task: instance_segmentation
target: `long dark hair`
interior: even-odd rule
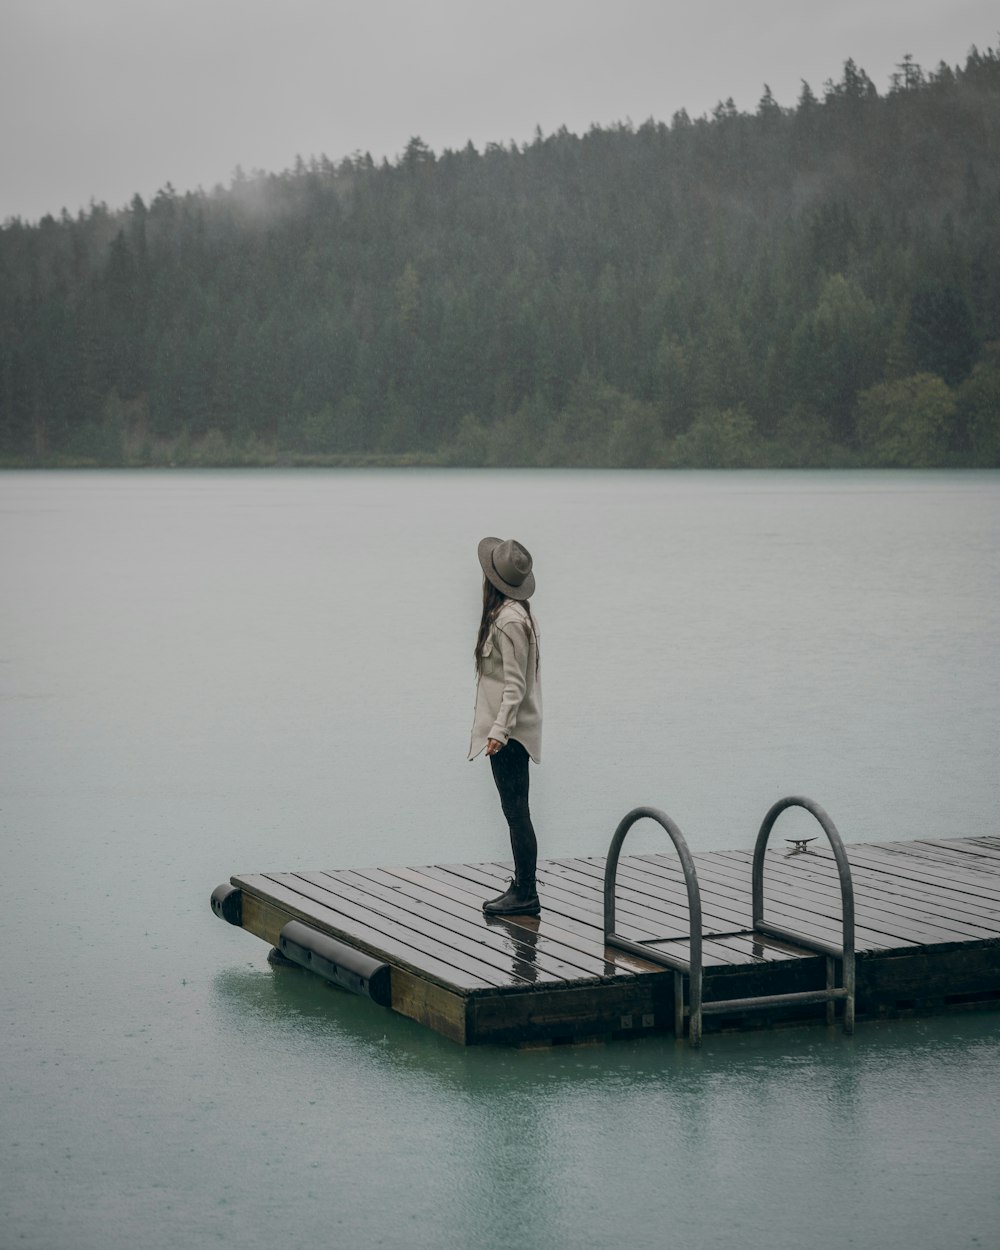
[[[490,628],[498,612],[508,597],[484,577],[483,586],[483,608],[475,648],[474,655],[477,673],[481,671],[483,655],[482,650],[488,636]],[[529,600],[518,601],[526,611],[529,626],[536,637],[536,672],[539,660],[537,644],[537,633],[531,613]]]

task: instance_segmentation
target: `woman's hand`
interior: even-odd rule
[[[486,750],[486,754],[490,756],[494,755],[502,749],[504,744],[498,740],[490,737],[487,742]]]

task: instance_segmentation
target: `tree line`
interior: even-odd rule
[[[0,465],[127,464],[423,463],[514,466],[999,466],[1000,454],[1000,54],[972,49],[964,65],[927,71],[905,56],[883,94],[853,61],[817,95],[805,82],[795,106],[780,106],[767,87],[752,113],[721,102],[709,115],[541,134],[526,143],[434,152],[415,136],[397,161],[302,159],[281,174],[236,172],[229,187],[179,194],[168,184],[148,204],[138,195],[121,211],[102,204],[32,223],[10,219],[0,229]]]

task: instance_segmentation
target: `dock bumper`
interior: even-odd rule
[[[319,975],[337,986],[368,997],[381,1006],[389,1007],[391,999],[391,975],[390,966],[326,934],[322,933],[299,921],[289,921],[281,931],[278,944],[279,952],[293,962]]]
[[[228,883],[223,883],[214,890],[211,896],[211,904],[213,912],[219,917],[231,924],[238,926],[242,926],[242,890]]]

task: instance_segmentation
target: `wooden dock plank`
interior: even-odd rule
[[[865,890],[865,882],[853,880],[856,918],[859,927],[890,934],[897,940],[903,938],[920,945],[977,940],[991,936],[988,930],[952,920],[943,922],[939,915],[919,912],[902,901],[895,902],[884,894],[875,896]],[[841,910],[841,894],[839,880],[831,859],[828,864],[828,872],[822,876],[807,866],[808,861],[823,862],[818,855],[799,855],[787,860],[782,856],[765,863],[765,907],[768,907],[769,891],[790,889],[804,901],[809,900],[826,915],[839,917]],[[742,852],[733,852],[733,857],[742,856]]]
[[[787,959],[801,956],[801,952],[793,952],[780,944],[763,944],[759,941],[752,942],[734,935],[734,931],[748,928],[749,914],[703,908],[703,948],[711,953],[712,962],[734,964]],[[660,936],[686,941],[690,931],[686,888],[682,877],[675,882],[642,869],[644,865],[624,855],[619,862],[618,885],[632,884],[630,888],[616,890],[616,898],[650,899],[652,905],[671,905],[670,916],[684,923],[663,927]],[[603,898],[604,862],[589,858],[553,861],[581,878],[581,883],[592,891],[596,884]],[[616,901],[616,917],[621,908]]]
[[[993,856],[1000,857],[1000,835],[984,835],[965,839],[955,839],[955,841],[967,842],[972,847],[988,852]]]
[[[492,989],[512,982],[512,978],[487,975],[492,971],[482,964],[480,970],[465,970],[451,962],[451,951],[444,947],[443,956],[429,946],[413,940],[418,935],[410,935],[410,940],[369,923],[365,910],[339,904],[331,905],[312,892],[299,888],[300,882],[291,887],[284,878],[294,874],[249,874],[232,877],[232,883],[247,892],[274,899],[291,915],[378,958],[389,958],[393,964],[418,972],[448,987],[468,992]]]
[[[635,881],[629,870],[629,862],[622,856],[620,886],[616,891],[616,929],[623,936],[632,937],[635,932],[650,935],[636,940],[682,939],[687,935],[690,927],[686,895],[655,894],[635,888]],[[550,861],[552,874],[558,877],[565,888],[587,904],[594,925],[603,926],[603,866],[581,860]],[[713,962],[732,962],[729,954],[715,950],[714,946],[709,949]]]
[[[725,929],[740,929],[751,925],[751,903],[748,883],[746,889],[734,889],[730,881],[720,882],[705,872],[703,864],[699,871],[699,884],[703,915],[706,924]],[[641,872],[652,888],[671,890],[675,898],[683,900],[686,908],[687,894],[683,873],[678,861],[653,855],[630,857],[630,867],[637,873]]]
[[[942,892],[942,878],[922,879],[919,855],[907,856],[907,848],[917,844],[890,844],[890,850],[880,854],[878,850],[883,844],[853,844],[847,848],[856,896],[862,898],[866,907],[875,903],[877,894],[898,899],[908,912],[950,922],[957,921],[993,932],[998,909],[995,900],[972,893],[981,883],[974,878],[963,878],[967,884],[951,895]],[[766,873],[771,873],[771,863],[793,862],[801,867],[818,861],[828,868],[833,882],[837,880],[833,857],[827,847],[821,846],[806,856],[777,856],[774,860],[768,852]],[[748,851],[718,853],[747,863],[748,871],[753,855]],[[949,886],[955,886],[955,872],[945,878]]]
[[[869,858],[862,853],[857,856],[855,869],[859,874],[874,873],[884,886],[903,896],[909,895],[933,898],[946,915],[957,909],[967,912],[977,910],[986,915],[995,915],[1000,905],[1000,897],[992,898],[978,883],[958,878],[939,878],[928,874],[911,860],[897,858],[895,862],[888,862],[882,857]]]
[[[703,856],[698,862],[699,884],[703,910],[703,927],[714,922],[730,929],[749,929],[752,922],[749,877],[745,880],[729,871],[732,867],[707,861]],[[647,875],[652,879],[661,878],[665,884],[662,888],[673,888],[676,897],[686,899],[686,887],[680,865],[675,859],[657,854],[639,856]],[[828,942],[838,943],[840,934],[839,926],[810,914],[811,928],[805,931]],[[791,929],[804,931],[800,916],[778,906],[773,916]],[[726,899],[732,900],[726,908],[722,901]]]
[[[603,938],[603,898],[592,891],[585,892],[575,883],[548,869],[552,861],[546,861],[545,867],[539,866],[539,889],[543,904],[543,916],[557,916],[560,923],[571,924]],[[471,879],[482,879],[491,889],[501,884],[509,870],[505,865],[449,866],[451,870],[474,874]],[[620,933],[634,941],[646,941],[662,937],[664,928],[654,916],[649,924],[628,923],[628,919],[618,926]],[[739,963],[740,957],[732,951],[718,951],[710,943],[705,952],[705,965]],[[636,916],[634,909],[629,914]]]
[[[538,871],[541,917],[487,918],[481,909],[483,899],[504,889],[511,870],[508,863],[452,864],[237,875],[231,881],[242,891],[242,927],[274,945],[288,920],[297,919],[391,965],[391,1008],[465,1045],[485,1041],[572,1040],[590,1036],[630,1036],[673,1026],[673,977],[669,968],[605,945],[603,923],[604,856],[593,855],[540,861]],[[851,844],[847,848],[856,895],[859,1015],[1000,1005],[1000,836],[968,839],[925,838],[910,842]],[[751,852],[740,850],[695,853],[701,896],[706,1001],[811,990],[823,984],[823,958],[751,933]],[[620,857],[616,889],[616,929],[620,934],[682,953],[690,946],[687,891],[678,859],[671,851]],[[765,864],[765,913],[769,921],[838,946],[842,936],[840,884],[831,852],[819,842],[808,855],[788,855],[770,847]],[[822,1006],[768,1008],[766,1022],[823,1017]],[[729,1016],[713,1016],[710,1028],[742,1026],[743,1008]]]
[[[550,886],[551,907],[581,917],[597,932],[603,934],[603,892],[595,894],[590,876],[581,879],[555,861],[547,861],[543,869],[539,868],[539,881],[545,880]],[[634,941],[644,942],[663,939],[684,940],[690,931],[687,923],[681,928],[676,919],[655,908],[646,908],[624,898],[616,908],[616,929],[620,935]],[[708,939],[703,942],[703,962],[707,966],[754,962],[751,953],[740,945],[725,946]],[[495,865],[496,870],[501,871],[501,866]]]
[[[1000,838],[993,841],[985,838],[976,844],[970,839],[956,845],[933,839],[916,839],[915,845],[919,847],[928,846],[945,853],[945,858],[949,860],[956,857],[969,859],[974,863],[977,871],[986,871],[1000,876]]]
[[[597,986],[569,986],[560,992],[548,991],[507,995],[503,998],[483,996],[471,1001],[469,1028],[471,1037],[495,1042],[519,1044],[540,1041],[550,1043],[602,1040],[616,1036],[627,1036],[670,1029],[673,1012],[673,979],[661,972],[631,981],[620,979]]]
[[[993,904],[1000,903],[1000,885],[994,886],[993,879],[969,870],[964,872],[917,853],[909,854],[876,844],[851,847],[852,861],[879,871],[955,893],[970,893],[976,897],[989,900]]]
[[[643,866],[629,857],[621,856],[616,886],[616,916],[647,916],[662,935],[685,936],[689,932],[690,922],[686,888],[682,883],[667,883],[643,870]],[[561,869],[567,881],[576,880],[589,895],[597,888],[603,897],[604,863],[593,859],[553,860]],[[727,930],[742,927],[733,909],[721,909],[705,898],[702,907],[703,921],[706,928]]]
[[[558,943],[560,948],[577,952],[599,962],[602,977],[631,976],[638,972],[653,972],[659,970],[657,966],[626,953],[605,946],[600,932],[592,927],[547,912],[540,917],[524,917],[494,918],[486,923],[496,925],[500,920],[517,937],[527,941],[543,936]],[[384,870],[391,875],[419,884],[481,913],[483,891],[472,890],[467,878],[457,878],[443,869],[435,867],[416,869],[395,867]]]
[[[935,857],[945,862],[964,861],[977,867],[981,867],[995,875],[1000,872],[1000,839],[993,838],[971,839],[941,839],[929,834],[909,841],[895,840],[867,845],[888,847],[906,854],[920,854]]]
[[[454,1041],[464,1044],[469,1042],[468,1015],[469,998],[450,990],[427,978],[425,970],[415,971],[401,961],[393,965],[391,984],[391,1009],[433,1029]],[[282,928],[290,919],[303,919],[301,914],[281,908],[271,898],[263,898],[244,889],[242,926],[271,945],[277,946]],[[357,942],[359,948],[364,949],[363,942]]]
[[[897,877],[886,880],[885,875],[867,874],[852,868],[852,876],[857,911],[860,918],[878,916],[888,923],[888,917],[897,917],[929,932],[934,929],[939,935],[933,941],[978,940],[1000,932],[1000,919],[989,921],[987,915],[967,916],[952,906],[947,913],[943,911],[940,896],[922,899],[906,895],[900,890]],[[765,870],[767,879],[795,874],[809,882],[809,888],[839,895],[840,887],[833,861],[812,854],[795,856],[785,863],[783,857],[773,865],[769,862]]]
[[[442,894],[422,883],[405,880],[379,868],[351,872],[350,879],[371,884],[381,897],[381,890],[391,891],[390,896],[420,909],[420,913],[441,926],[465,934],[481,945],[496,951],[502,965],[510,967],[512,959],[527,963],[559,980],[573,980],[604,976],[603,962],[566,946],[547,934],[515,935],[508,929],[492,925],[480,908]]]
[[[538,942],[537,937],[513,936],[509,930],[491,925],[480,909],[472,910],[398,880],[384,886],[403,907],[420,909],[417,914],[448,930],[468,938],[483,952],[490,952],[490,959],[500,967],[513,968],[513,961],[520,961],[519,975],[528,976],[535,981],[565,982],[592,978],[601,972],[594,962],[579,958],[575,961],[566,957],[569,953],[551,941]],[[371,880],[374,869],[355,874],[358,880]]]
[[[323,874],[307,874],[310,881],[323,886],[324,878],[357,890],[361,900],[373,899],[381,914],[412,927],[419,933],[444,942],[501,971],[533,983],[539,981],[558,983],[587,976],[583,970],[549,958],[538,959],[537,951],[515,944],[504,934],[491,931],[460,914],[450,914],[422,897],[412,897],[402,885],[381,884],[372,878],[372,874],[381,870],[354,870]]]
[[[915,911],[924,910],[932,914],[944,914],[984,924],[991,928],[996,923],[1000,910],[995,903],[963,893],[952,893],[945,895],[938,887],[892,874],[856,861],[852,865],[852,878],[856,886],[862,885],[873,894],[880,893],[912,903]],[[834,865],[830,856],[825,862]]]
[[[391,902],[376,898],[373,893],[360,890],[351,884],[332,875],[295,873],[293,883],[282,877],[283,881],[307,896],[338,910],[366,920],[371,926],[451,965],[455,984],[462,985],[462,976],[470,974],[496,987],[514,987],[535,982],[539,976],[537,968],[517,969],[511,960],[506,968],[499,967],[489,951],[465,940],[462,934],[448,931],[425,921]]]
[[[686,916],[688,910],[687,889],[679,863],[676,872],[663,872],[661,866],[636,857],[623,857],[620,861],[620,874],[627,880],[633,881],[636,888],[646,893],[671,898]],[[717,888],[709,881],[704,889],[700,891],[703,922],[706,928],[722,930],[743,928],[749,923],[750,911],[749,900]],[[604,861],[595,859],[591,863],[603,877]]]
[[[616,914],[619,931],[624,931],[630,924],[657,937],[682,937],[690,926],[678,907],[670,911],[667,906],[644,902],[639,894],[624,883],[617,892]],[[557,880],[564,892],[584,901],[592,908],[599,899],[599,884],[587,879],[581,880],[581,874],[557,861],[549,861],[544,871],[548,879]],[[600,918],[595,923],[603,923],[603,903],[601,900]]]
[[[596,901],[566,888],[559,878],[548,872],[544,864],[539,864],[537,878],[543,914],[550,914],[573,919],[599,931],[601,923],[599,906]],[[494,891],[502,888],[509,877],[509,871],[502,865],[447,865],[443,866],[458,875],[465,874],[468,880],[478,882],[488,890]],[[633,925],[628,932],[637,941],[643,941],[659,935],[654,929],[644,929]]]
[[[773,892],[766,896],[766,918],[793,932],[837,946],[842,942],[842,925],[839,906],[818,912],[808,900],[786,892],[777,897]],[[703,890],[708,886],[728,888],[746,899],[747,927],[751,922],[750,893],[750,873],[731,861],[714,856],[709,864],[698,862],[699,880]],[[918,945],[910,940],[862,925],[856,925],[856,947],[859,951],[878,950]],[[647,860],[657,860],[658,866],[669,870],[672,865],[657,856],[646,856]]]
[[[842,914],[839,882],[834,889],[826,889],[819,883],[786,871],[779,866],[784,856],[768,857],[765,867],[765,916],[793,929],[808,932],[810,924],[819,936],[819,927],[824,925],[829,940],[839,945],[842,933]],[[860,952],[893,949],[924,944],[927,934],[914,930],[904,917],[891,918],[859,912],[856,906],[855,944]],[[752,873],[752,856],[748,851],[715,853],[713,868],[721,873],[733,873],[749,884]],[[835,870],[831,862],[831,871],[835,880]]]
[[[909,846],[894,843],[873,845],[864,849],[866,853],[879,855],[893,865],[893,871],[898,870],[900,863],[907,862],[937,879],[954,883],[968,882],[989,897],[1000,898],[1000,876],[992,868],[993,861],[985,856],[962,855],[924,843],[915,842]]]
[[[885,872],[856,861],[851,866],[853,883],[873,899],[881,897],[901,900],[916,911],[923,909],[929,914],[965,917],[971,922],[992,922],[999,911],[995,903],[965,894],[945,894],[937,887]],[[806,857],[811,861],[819,861],[830,872],[836,873],[832,858],[816,854]]]
[[[655,929],[654,939],[632,939],[682,942],[687,940],[690,929],[686,888],[682,880],[673,883],[658,876],[652,880],[644,865],[632,857],[621,856],[618,883],[629,882],[642,888],[616,890],[616,929],[622,936],[631,937],[629,917],[641,923],[643,931]],[[749,926],[749,911],[745,919],[736,912],[725,913],[703,909],[703,961],[706,966],[734,965],[802,958],[803,952],[792,950],[782,943],[757,940],[751,941],[732,934]],[[603,895],[604,861],[595,857],[581,859],[554,860],[548,862],[563,869],[566,883],[573,881],[590,904],[593,923],[603,928]],[[660,915],[668,907],[669,922],[663,923]]]

